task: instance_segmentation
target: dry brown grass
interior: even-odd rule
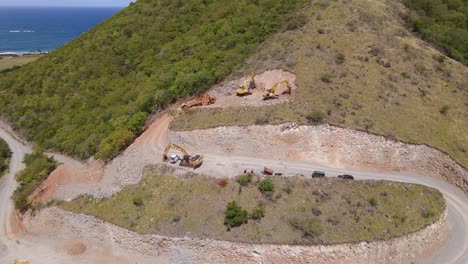
[[[404,27],[400,14],[407,11],[399,2],[382,0],[370,2],[361,0],[349,1],[334,1],[327,5],[313,5],[303,11],[308,18],[306,25],[298,30],[283,32],[266,41],[242,69],[234,74],[233,78],[252,71],[259,73],[267,69],[284,68],[297,74],[298,91],[295,101],[286,105],[277,105],[269,107],[216,110],[202,110],[180,117],[173,122],[172,129],[185,130],[230,125],[247,125],[257,123],[281,123],[287,121],[309,123],[306,117],[314,111],[321,111],[325,116],[324,121],[336,125],[365,130],[407,142],[430,145],[448,153],[464,166],[468,167],[468,119],[468,68],[449,58],[441,59],[442,54],[416,37]],[[445,106],[449,106],[448,111],[440,111]]]
[[[294,244],[337,243],[366,240],[386,239],[418,230],[436,221],[446,206],[440,191],[419,185],[382,181],[348,181],[335,178],[307,179],[296,177],[270,177],[276,187],[274,193],[267,197],[259,191],[258,186],[261,176],[256,174],[250,183],[245,183],[243,187],[234,179],[229,179],[226,186],[221,186],[218,179],[197,176],[185,177],[172,176],[170,171],[162,172],[161,167],[147,169],[140,183],[126,188],[108,199],[98,200],[82,197],[70,202],[61,204],[61,208],[79,213],[94,215],[108,222],[139,232],[181,237],[186,236],[244,242]],[[247,224],[227,230],[223,223],[227,203],[234,200],[250,213],[259,205],[265,208],[265,217],[260,220],[249,220]],[[306,231],[317,236],[306,236]]]

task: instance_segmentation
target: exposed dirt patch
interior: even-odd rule
[[[82,194],[86,193],[98,197],[107,197],[118,191],[123,186],[137,183],[141,178],[143,168],[148,165],[159,163],[162,158],[162,154],[167,143],[168,127],[173,118],[167,114],[163,114],[152,122],[140,137],[139,137],[120,155],[104,167],[98,164],[94,166],[85,166],[79,169],[83,171],[82,175],[87,175],[91,179],[96,179],[96,181],[82,181],[62,186],[57,192],[56,197],[64,200],[70,200]]]
[[[77,239],[68,239],[61,244],[57,246],[57,251],[64,252],[69,255],[73,256],[75,255],[79,255],[83,254],[86,250],[87,249],[86,245],[79,240]]]
[[[60,227],[64,234],[72,232],[79,234],[79,239],[91,242],[99,242],[104,246],[112,241],[115,250],[133,256],[133,262],[144,263],[309,263],[313,259],[315,263],[385,263],[412,263],[445,241],[447,230],[447,217],[446,213],[435,223],[420,231],[398,238],[383,242],[378,242],[336,245],[330,246],[302,246],[262,245],[235,243],[205,239],[175,238],[153,235],[144,235],[133,232],[108,223],[91,216],[78,215],[55,208],[50,208],[40,211],[31,224],[36,228]],[[113,256],[113,260],[118,258]],[[93,258],[97,261],[101,259]]]
[[[55,198],[61,198],[64,196],[56,193],[63,188],[73,188],[85,184],[101,182],[103,175],[103,170],[104,166],[103,162],[90,159],[84,163],[78,161],[61,155],[53,154],[54,158],[63,163],[59,166],[50,174],[48,178],[31,196],[37,202],[43,202]]]
[[[257,87],[252,91],[252,95],[247,95],[242,97],[236,96],[235,91],[248,77],[232,81],[215,87],[210,90],[208,94],[215,97],[216,101],[214,104],[198,108],[225,108],[239,106],[262,106],[283,103],[291,100],[296,93],[297,88],[296,83],[296,75],[292,73],[278,69],[272,70],[266,71],[254,77]],[[279,85],[275,93],[281,96],[277,99],[263,101],[263,94],[265,89],[270,89],[275,84],[286,79],[290,85],[291,89],[291,94],[282,94],[288,90],[285,84]]]

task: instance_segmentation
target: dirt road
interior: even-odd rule
[[[449,235],[449,239],[443,248],[436,252],[430,257],[420,262],[435,264],[439,263],[454,264],[464,264],[468,263],[468,197],[459,189],[454,186],[443,181],[434,178],[411,174],[403,172],[397,173],[387,173],[365,170],[360,170],[348,168],[333,168],[316,163],[294,162],[241,157],[242,156],[233,156],[206,154],[204,163],[213,165],[200,167],[199,172],[209,175],[216,175],[220,177],[237,174],[244,169],[252,169],[257,172],[260,172],[264,166],[271,168],[276,172],[288,173],[284,176],[300,174],[310,177],[311,171],[316,170],[321,170],[325,172],[328,177],[335,176],[346,173],[354,175],[356,179],[364,179],[387,180],[420,184],[439,189],[443,194],[447,202],[448,212],[448,219],[452,229]]]
[[[25,166],[22,161],[25,154],[31,152],[31,148],[21,143],[6,130],[2,128],[0,131],[0,135],[8,144],[12,153],[9,172],[1,178],[0,183],[0,244],[2,238],[14,236],[15,229],[12,225],[12,220],[16,219],[13,213],[14,209],[13,204],[10,198],[16,187],[16,182],[13,176]]]
[[[422,184],[439,189],[447,200],[449,222],[453,228],[445,246],[422,263],[468,263],[468,198],[457,188],[445,182],[433,178],[415,175],[408,173],[384,173],[375,171],[328,167],[322,164],[307,162],[293,162],[213,153],[207,152],[205,156],[205,164],[196,172],[219,177],[232,177],[244,169],[253,169],[258,172],[265,166],[271,167],[276,172],[284,172],[285,176],[297,174],[310,175],[311,170],[324,170],[328,176],[335,176],[344,172],[352,174],[358,179],[383,179]],[[160,122],[156,122],[121,155],[108,165],[105,170],[105,174],[102,183],[98,184],[100,189],[123,185],[136,182],[140,178],[141,170],[145,165],[160,162],[161,152],[167,142],[167,127],[171,120],[170,116],[163,116]],[[2,205],[0,212],[0,221],[3,233],[11,232],[10,219],[12,208],[8,198],[15,185],[12,174],[3,179],[1,183],[0,194]],[[21,168],[22,155],[30,150],[17,141],[4,131],[0,129],[0,136],[6,139],[15,153],[11,169],[13,173]],[[26,248],[33,248],[41,244],[43,251],[53,255],[47,258],[56,262],[67,259],[61,254],[46,246],[43,241],[33,237],[25,242],[29,243]],[[12,243],[10,238],[2,237],[0,242],[4,241],[11,248]],[[112,236],[106,233],[101,236]],[[2,249],[0,243],[0,254]]]

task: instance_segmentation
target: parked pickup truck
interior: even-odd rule
[[[325,177],[325,173],[322,171],[314,171],[312,174],[312,178],[318,178]]]

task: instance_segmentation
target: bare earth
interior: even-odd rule
[[[346,142],[355,147],[367,141],[364,133],[346,129],[346,138],[351,136],[354,140],[338,140],[336,133],[344,133],[333,128],[299,127],[292,125],[239,128],[223,128],[201,131],[169,133],[168,127],[172,117],[164,114],[160,119],[156,120],[125,152],[104,168],[104,175],[100,183],[85,183],[69,184],[80,181],[72,178],[82,174],[74,172],[69,174],[70,180],[59,188],[54,197],[63,197],[70,199],[81,193],[88,193],[100,197],[110,195],[125,185],[138,182],[144,165],[159,163],[163,149],[170,140],[187,148],[188,150],[206,155],[205,164],[195,172],[225,177],[233,177],[245,168],[250,168],[258,171],[265,165],[288,174],[306,174],[315,169],[322,169],[329,175],[336,175],[345,172],[351,172],[357,178],[385,179],[423,184],[441,190],[447,200],[448,208],[448,221],[453,226],[444,249],[426,262],[439,264],[441,259],[446,263],[463,263],[468,258],[466,229],[468,206],[467,197],[453,186],[436,179],[399,172],[386,173],[351,169],[344,169],[344,163],[331,158],[338,153],[332,151],[327,156],[322,148],[308,150],[317,155],[312,155],[308,152],[293,152],[294,144],[299,144],[302,150],[322,145],[337,144],[335,149],[346,148]],[[246,261],[259,262],[271,262],[300,261],[305,259],[293,257],[310,254],[315,257],[327,252],[330,259],[337,263],[355,263],[372,262],[377,259],[389,263],[399,263],[417,259],[419,255],[426,256],[430,255],[425,248],[414,249],[414,245],[428,245],[428,241],[439,242],[444,241],[444,224],[437,224],[431,229],[420,231],[429,233],[417,233],[412,237],[401,238],[397,244],[405,248],[411,240],[413,255],[395,254],[401,250],[390,243],[370,244],[359,244],[351,247],[343,246],[354,252],[349,255],[342,253],[343,248],[318,247],[318,252],[311,248],[299,249],[288,246],[273,249],[266,245],[247,245],[216,241],[201,241],[189,238],[148,237],[105,223],[90,216],[78,215],[53,208],[40,211],[36,217],[27,217],[24,223],[27,232],[13,239],[2,239],[4,261],[10,261],[13,257],[28,260],[40,259],[36,263],[109,263],[151,263],[160,262],[179,263],[196,262],[203,263],[219,259],[235,263],[241,255]],[[379,153],[386,149],[386,144],[394,144],[409,147],[401,143],[373,138],[372,142],[375,153]],[[318,161],[331,163],[338,166],[332,168],[316,162],[302,162],[297,160],[311,160],[308,155],[321,157]],[[81,170],[83,165],[67,159],[62,156],[55,156],[58,160]],[[367,167],[381,170],[394,171],[395,167],[373,166],[372,161]],[[303,135],[308,141],[318,145],[302,145],[296,134]],[[421,156],[415,156],[412,163],[424,160],[425,156],[421,152]],[[383,155],[382,160],[390,159],[398,155]],[[198,144],[190,144],[189,137],[197,140]],[[231,143],[220,144],[224,136]],[[430,247],[434,252],[439,246],[431,243]],[[288,153],[283,160],[279,160],[281,153]],[[319,129],[320,137],[314,134],[315,129]],[[269,153],[271,158],[261,158]],[[273,136],[274,140],[269,143],[268,139]],[[247,153],[254,151],[254,155]],[[388,249],[385,245],[392,245]]]

